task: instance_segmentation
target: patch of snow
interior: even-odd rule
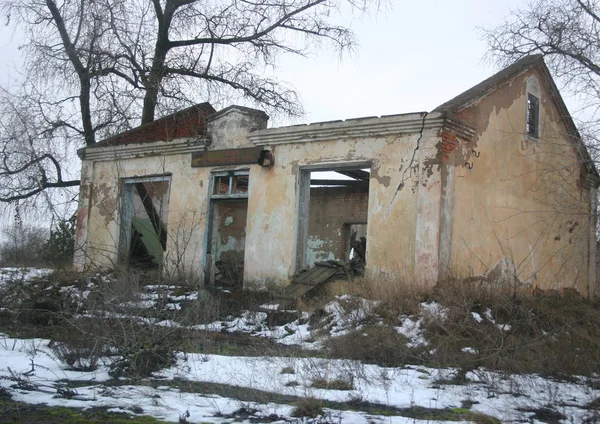
[[[0,283],[4,283],[12,281],[18,282],[19,281],[28,282],[37,279],[45,277],[54,272],[54,269],[42,268],[30,268],[8,267],[0,268]]]

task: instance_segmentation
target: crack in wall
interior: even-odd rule
[[[422,120],[419,137],[416,142],[416,145],[414,150],[410,161],[407,167],[403,170],[401,181],[398,186],[390,202],[387,212],[388,215],[390,212],[396,197],[399,192],[404,188],[406,177],[406,173],[412,168],[415,158],[417,152],[420,146],[420,142],[423,137],[424,130],[425,124],[425,120],[428,115],[428,112],[423,112],[422,116]]]

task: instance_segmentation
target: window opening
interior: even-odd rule
[[[157,269],[161,266],[167,243],[167,221],[170,181],[169,177],[158,177],[146,179],[135,179],[125,180],[123,184],[123,194],[121,218],[120,253],[120,262],[133,267],[143,269]]]
[[[213,187],[211,196],[213,199],[222,198],[243,198],[248,196],[249,179],[249,175],[248,171],[234,171],[227,173],[217,173],[213,174]]]
[[[539,98],[532,94],[528,92],[527,101],[527,116],[526,131],[528,136],[535,138],[539,138]]]

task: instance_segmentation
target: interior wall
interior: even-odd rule
[[[368,188],[358,186],[350,187],[311,187],[310,192],[307,255],[307,267],[313,266],[315,262],[331,260],[348,260],[350,233],[350,224],[367,223],[368,213]]]

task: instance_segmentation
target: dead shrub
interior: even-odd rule
[[[297,401],[293,404],[295,407],[291,415],[294,417],[306,417],[315,418],[318,416],[323,414],[323,408],[324,404],[322,400],[311,397],[304,397]]]
[[[116,333],[112,338],[112,345],[117,353],[109,365],[109,375],[114,378],[126,377],[133,378],[140,378],[149,377],[153,373],[174,365],[176,361],[176,354],[182,342],[182,332],[177,329],[159,327],[141,324],[131,320],[120,320],[119,327]]]
[[[51,342],[49,346],[57,358],[62,362],[67,365],[69,370],[88,372],[96,370],[99,358],[101,355],[101,349],[97,340],[81,339],[76,341],[62,342]]]
[[[199,292],[198,299],[186,301],[180,301],[181,311],[177,314],[176,318],[182,325],[190,325],[208,323],[212,322],[218,319],[220,315],[220,301],[207,291],[203,290]]]
[[[295,368],[292,366],[287,366],[283,368],[282,368],[280,372],[280,374],[295,374]]]
[[[352,359],[384,366],[395,366],[407,363],[414,363],[415,357],[419,355],[418,350],[407,347],[407,338],[397,332],[394,328],[387,326],[375,326],[353,331],[347,334],[326,340],[325,344],[325,348],[329,355],[334,358],[341,358]]]
[[[425,336],[435,349],[430,359],[433,366],[450,366],[468,369],[483,367],[517,373],[538,373],[560,377],[572,374],[588,376],[595,372],[600,366],[600,303],[582,299],[563,299],[556,297],[516,297],[496,292],[486,282],[468,280],[444,282],[436,288],[433,298],[445,308],[445,317],[428,317],[423,324]]]
[[[13,293],[5,293],[8,302],[13,301],[11,309],[17,312],[17,321],[22,324],[36,326],[43,326],[55,324],[62,324],[72,316],[78,309],[77,302],[70,296],[68,292],[62,291],[60,286],[53,283],[47,280],[42,280],[38,282],[23,284],[11,287]]]
[[[339,378],[331,380],[328,380],[324,378],[314,378],[311,383],[311,387],[315,388],[333,390],[353,390],[354,388],[353,382],[349,379]]]

